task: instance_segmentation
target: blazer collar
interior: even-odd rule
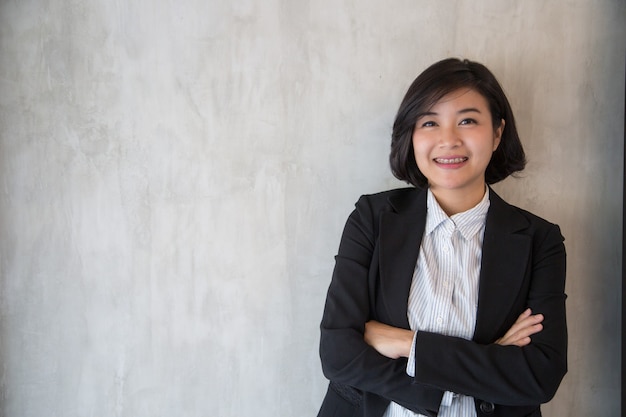
[[[416,190],[414,192],[397,194],[389,198],[389,202],[394,211],[383,213],[380,220],[380,271],[382,298],[393,325],[399,327],[410,328],[407,316],[408,296],[425,226],[427,207],[427,189]]]
[[[508,329],[502,329],[505,320],[508,316],[518,296],[529,266],[532,246],[531,237],[524,232],[530,224],[527,218],[493,192],[490,196],[490,209],[487,216],[483,243],[476,327],[473,339],[481,343],[491,343],[497,338],[500,332]]]
[[[490,207],[487,215],[484,238],[479,288],[479,297],[476,326],[474,339],[485,344],[494,340],[520,289],[529,260],[531,244],[529,236],[517,232],[528,228],[528,220],[503,200],[490,187]],[[407,314],[408,296],[425,226],[427,189],[416,189],[415,192],[396,194],[388,199],[393,210],[382,214],[380,222],[380,271],[382,298],[393,325],[398,327],[409,328]]]

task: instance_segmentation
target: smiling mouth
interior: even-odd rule
[[[441,164],[456,164],[464,162],[468,160],[468,158],[466,157],[457,157],[455,158],[435,158],[434,161]]]

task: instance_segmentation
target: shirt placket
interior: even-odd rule
[[[440,270],[441,274],[437,279],[436,284],[436,304],[438,307],[436,312],[433,316],[433,321],[430,327],[438,333],[447,334],[450,326],[450,314],[452,299],[454,288],[454,278],[458,267],[456,261],[456,250],[453,238],[455,227],[451,220],[446,220],[442,226],[441,231],[442,235],[439,258],[442,262],[443,268]]]

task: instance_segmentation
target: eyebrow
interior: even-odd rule
[[[473,108],[469,108],[463,109],[457,112],[459,114],[471,112],[475,112],[480,113],[482,112],[478,109],[476,108],[471,107]]]
[[[465,108],[458,111],[457,114],[462,114],[466,113],[475,112],[480,114],[481,112],[479,109],[472,107],[468,108]],[[435,116],[439,114],[431,111],[427,111],[422,113],[418,115],[418,118],[421,118],[425,116]]]

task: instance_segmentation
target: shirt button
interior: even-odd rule
[[[436,321],[437,323],[437,324],[441,325],[443,323],[443,319],[442,317],[438,317]]]

